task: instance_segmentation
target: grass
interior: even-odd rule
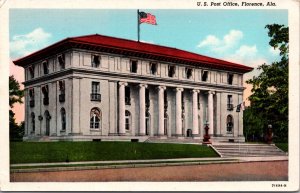
[[[288,143],[275,143],[276,146],[285,152],[288,152]]]
[[[156,159],[186,158],[216,157],[219,156],[210,147],[190,144],[166,144],[144,143],[118,142],[12,142],[10,145],[10,164],[23,163],[36,163],[59,162],[89,161],[123,160],[133,160]]]

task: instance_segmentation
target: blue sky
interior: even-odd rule
[[[253,66],[253,62],[247,60],[249,55],[250,59],[259,58],[271,62],[276,55],[276,52],[271,52],[268,43],[269,39],[265,25],[275,23],[288,25],[287,10],[141,10],[156,15],[158,25],[141,24],[141,40],[146,42],[178,48],[209,56],[246,63],[246,65]],[[137,39],[137,27],[136,10],[81,10],[63,9],[59,10],[47,9],[12,9],[10,12],[10,41],[11,45],[10,54],[13,59],[19,57],[68,37],[86,35],[95,33],[112,36],[135,40]]]
[[[146,24],[141,24],[141,41],[178,48],[196,53],[243,64],[248,66],[255,67],[264,63],[270,64],[272,62],[279,59],[279,52],[271,48],[268,43],[269,39],[265,25],[274,23],[288,25],[288,14],[287,10],[218,10],[205,10],[201,9],[197,10],[181,10],[153,9],[151,10],[139,10],[155,15],[157,20],[158,26]],[[10,45],[10,56],[12,60],[26,55],[68,37],[87,35],[96,33],[111,36],[129,39],[133,40],[137,40],[137,10],[131,9],[89,9],[76,10],[72,9],[10,9],[9,15]],[[10,68],[10,74],[14,74],[18,81],[24,81],[24,76],[23,69],[15,66],[11,61]],[[245,75],[244,80],[258,74],[257,70]],[[249,95],[250,89],[246,84],[245,97]]]

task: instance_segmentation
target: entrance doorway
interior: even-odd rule
[[[51,117],[48,110],[46,110],[45,113],[46,127],[46,131],[45,135],[48,136],[50,135],[50,121]]]
[[[185,136],[189,137],[192,137],[192,130],[191,129],[187,129],[187,135]]]

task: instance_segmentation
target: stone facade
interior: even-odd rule
[[[164,61],[139,55],[121,54],[103,50],[96,50],[91,47],[70,46],[61,50],[51,51],[51,47],[14,62],[25,69],[25,139],[74,140],[123,140],[138,139],[142,142],[150,137],[169,138],[184,138],[203,139],[205,123],[209,124],[209,134],[215,139],[233,139],[243,141],[243,112],[236,112],[235,107],[243,101],[243,73],[252,70],[248,67],[242,71],[227,68],[221,69],[211,67],[207,65],[199,66],[170,61]],[[46,55],[42,53],[50,50]]]

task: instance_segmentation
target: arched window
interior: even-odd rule
[[[233,125],[234,127],[233,123],[233,119],[232,115],[228,115],[227,118],[226,125],[227,123],[227,131],[228,133],[232,133],[233,129]]]
[[[31,121],[32,129],[32,133],[36,132],[35,131],[35,115],[32,111],[31,116]]]
[[[64,108],[61,108],[61,123],[62,125],[61,130],[65,131],[66,129],[66,112]]]
[[[92,108],[91,112],[90,113],[90,128],[93,129],[100,129],[102,116],[101,111],[97,108]]]
[[[150,131],[150,113],[148,112],[146,112],[145,121],[146,125],[145,123],[146,127],[146,135],[149,135],[150,134],[149,129]]]
[[[125,130],[128,131],[131,129],[131,114],[127,109],[125,112]]]

